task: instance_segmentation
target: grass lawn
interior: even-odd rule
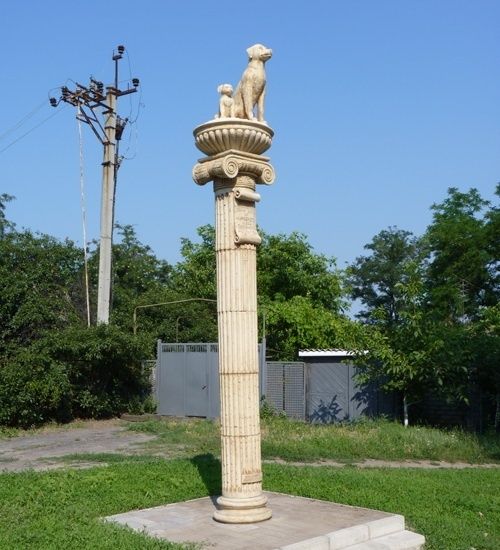
[[[262,452],[264,458],[279,458],[289,461],[315,461],[319,460],[360,461],[367,459],[396,460],[430,460],[437,461],[479,463],[500,461],[500,438],[496,435],[477,435],[457,430],[448,431],[424,427],[414,427],[404,428],[401,424],[383,420],[367,420],[362,422],[325,425],[313,425],[272,416],[262,420]],[[220,447],[218,424],[212,421],[191,419],[163,419],[129,424],[129,429],[157,435],[158,439],[147,444],[152,453],[166,451],[169,456],[183,457],[206,452],[218,456]]]
[[[118,458],[108,466],[81,470],[65,470],[46,472],[29,472],[0,475],[0,549],[172,549],[180,546],[145,538],[128,530],[100,522],[99,517],[131,510],[220,493],[220,464],[212,455],[204,454],[190,459],[163,460],[143,457],[132,460],[126,457]],[[300,467],[269,464],[264,466],[265,489],[383,510],[404,514],[410,527],[425,535],[428,541],[427,550],[497,550],[500,546],[500,472],[496,470],[408,470],[310,467]]]

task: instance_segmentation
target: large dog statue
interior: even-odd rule
[[[264,122],[264,103],[266,80],[265,70],[264,65],[266,61],[272,57],[272,50],[260,44],[255,44],[247,49],[247,53],[249,58],[249,63],[243,74],[234,94],[234,116],[239,118]],[[257,106],[257,118],[254,114],[254,107]]]

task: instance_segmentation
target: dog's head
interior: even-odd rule
[[[264,62],[272,57],[272,50],[268,48],[261,44],[255,44],[247,49],[247,53],[250,60],[256,59]]]
[[[233,88],[231,84],[222,84],[218,86],[217,91],[218,93],[222,95],[226,95],[231,96],[233,92]]]

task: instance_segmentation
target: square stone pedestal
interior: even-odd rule
[[[424,536],[405,530],[403,516],[367,509],[342,505],[324,501],[275,493],[266,493],[273,515],[271,519],[259,523],[242,525],[225,524],[213,521],[213,514],[216,507],[214,496],[110,516],[104,520],[124,525],[150,536],[176,542],[192,542],[200,544],[200,548],[215,550],[381,550],[419,550],[425,542]]]

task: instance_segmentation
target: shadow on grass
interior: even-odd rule
[[[220,460],[210,453],[197,455],[190,459],[191,463],[197,468],[204,484],[214,504],[217,496],[221,494],[222,490],[221,469],[221,465]]]

